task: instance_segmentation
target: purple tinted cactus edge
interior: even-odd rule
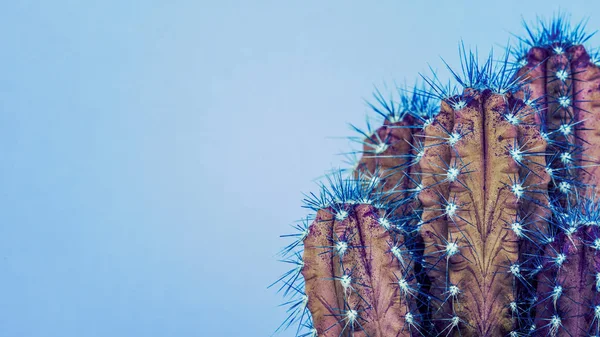
[[[595,188],[600,175],[600,56],[582,47],[592,34],[585,33],[585,23],[572,26],[563,14],[548,21],[538,20],[536,28],[525,24],[526,35],[498,61],[491,52],[484,61],[460,44],[460,68],[447,67],[455,83],[442,84],[435,73],[423,77],[423,83],[409,89],[398,89],[398,98],[388,98],[377,89],[369,105],[382,122],[378,128],[354,129],[359,136],[349,138],[362,148],[348,154],[357,158],[350,169],[341,169],[326,176],[317,193],[307,194],[303,205],[314,213],[292,226],[291,242],[281,252],[281,260],[292,268],[271,285],[284,295],[287,317],[275,332],[293,328],[296,336],[308,337],[501,336],[600,336],[600,208]]]

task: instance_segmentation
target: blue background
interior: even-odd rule
[[[378,1],[227,1],[2,1],[0,8],[0,336],[14,337],[237,336],[269,336],[284,318],[279,295],[265,287],[287,268],[276,260],[276,252],[288,242],[277,237],[290,231],[288,225],[306,213],[301,207],[302,192],[315,191],[314,179],[343,162],[336,154],[351,149],[344,137],[354,135],[347,122],[363,126],[368,109],[362,99],[370,97],[373,87],[405,81],[411,85],[421,72],[428,73],[427,63],[442,70],[441,55],[452,65],[458,65],[457,43],[460,38],[483,53],[508,41],[511,32],[522,34],[521,15],[529,22],[539,15],[549,17],[561,7],[577,21],[600,10],[598,2],[506,1]],[[589,30],[600,28],[600,15],[590,15]]]

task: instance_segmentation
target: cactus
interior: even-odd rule
[[[295,326],[297,336],[367,336],[371,337],[438,336],[600,336],[600,207],[594,190],[600,174],[597,162],[600,151],[600,58],[589,55],[582,45],[589,37],[583,23],[571,27],[561,14],[537,30],[525,25],[529,37],[520,39],[518,48],[508,49],[501,61],[495,61],[492,52],[484,62],[461,46],[461,71],[448,67],[459,86],[443,85],[436,76],[424,76],[424,85],[401,91],[399,103],[375,91],[375,103],[369,104],[385,121],[376,130],[359,131],[360,157],[348,176],[343,170],[329,176],[317,194],[308,194],[303,205],[315,212],[295,228],[294,241],[282,250],[283,261],[295,266],[274,283],[287,299],[288,317],[276,331]]]

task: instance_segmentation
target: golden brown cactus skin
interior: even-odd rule
[[[367,336],[378,337],[391,336],[400,337],[411,336],[409,327],[404,325],[405,317],[410,307],[402,298],[398,286],[398,280],[406,276],[400,263],[389,250],[396,243],[391,234],[378,222],[383,213],[372,205],[360,204],[347,207],[348,215],[342,220],[335,217],[333,209],[324,209],[317,212],[317,216],[304,243],[304,267],[303,272],[308,304],[318,336],[328,337],[351,336]],[[347,249],[341,251],[335,247],[339,240],[347,243]],[[343,274],[350,275],[352,281],[344,286],[342,280]]]
[[[445,240],[448,236],[448,229],[447,220],[440,205],[449,198],[449,186],[451,182],[461,179],[460,171],[466,169],[459,163],[453,163],[449,166],[455,169],[455,174],[448,175],[446,164],[451,162],[451,147],[443,141],[448,135],[448,130],[453,130],[454,120],[454,115],[451,108],[446,102],[442,102],[440,112],[433,122],[424,129],[424,156],[419,162],[422,184],[430,187],[419,193],[419,199],[423,210],[421,218],[423,222],[420,232],[424,245],[424,267],[427,271],[428,280],[431,284],[429,292],[433,298],[443,299],[447,290],[447,285],[449,281],[447,271],[447,262],[442,250],[446,244]],[[438,331],[444,330],[445,320],[451,317],[451,303],[437,300],[431,302],[432,310],[432,319]]]
[[[597,164],[598,159],[600,159],[600,146],[598,146],[600,139],[600,68],[591,62],[590,57],[583,46],[579,45],[569,48],[569,55],[571,62],[571,69],[573,80],[574,105],[575,119],[582,122],[576,130],[577,135],[576,144],[585,148],[584,152],[581,158],[592,164],[585,168],[586,174],[581,174],[580,177],[582,185],[597,185],[600,181],[600,168]]]
[[[312,225],[311,224],[309,234],[305,240],[305,246],[303,259],[304,265],[302,272],[305,280],[306,288],[305,292],[308,293],[314,289],[312,296],[308,296],[308,306],[313,318],[314,326],[319,335],[324,335],[329,332],[332,336],[340,335],[342,327],[337,324],[338,320],[335,315],[340,313],[334,309],[340,307],[337,297],[335,283],[325,277],[334,278],[334,267],[333,252],[324,254],[322,253],[323,247],[331,246],[330,242],[333,235],[333,215],[329,212],[323,211],[318,213]]]

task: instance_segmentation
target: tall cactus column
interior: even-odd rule
[[[598,293],[595,284],[595,276],[599,271],[595,262],[597,251],[592,244],[598,236],[597,228],[585,224],[584,218],[594,215],[584,209],[585,199],[590,191],[585,189],[597,184],[600,172],[595,161],[600,157],[598,145],[600,121],[597,101],[600,97],[600,70],[592,61],[582,45],[573,45],[569,35],[563,35],[558,31],[549,30],[538,46],[531,48],[526,56],[527,63],[520,73],[530,72],[531,81],[524,89],[523,96],[536,103],[542,112],[544,135],[549,144],[547,152],[547,170],[551,175],[550,196],[553,200],[553,214],[546,233],[540,233],[538,242],[546,243],[545,269],[538,277],[538,287],[533,308],[536,313],[536,325],[542,335],[557,336],[587,336],[598,333],[598,324],[594,306],[598,304]]]
[[[443,103],[438,119],[444,119],[443,132],[447,134],[440,137],[440,127],[434,123],[426,129],[425,136],[439,141],[430,145],[422,162],[423,174],[429,174],[434,181],[430,189],[433,193],[422,193],[421,197],[424,207],[423,215],[443,213],[421,229],[428,246],[439,248],[430,250],[428,257],[438,261],[445,258],[447,262],[446,278],[441,277],[439,268],[430,269],[434,286],[445,289],[447,302],[452,302],[446,326],[441,332],[453,329],[460,332],[462,336],[503,336],[513,330],[516,323],[511,314],[510,304],[516,301],[515,286],[515,277],[521,277],[519,270],[519,251],[518,238],[522,231],[521,214],[526,213],[524,206],[530,206],[538,194],[543,194],[545,190],[544,184],[535,184],[529,177],[533,173],[543,180],[543,171],[528,159],[533,157],[532,148],[542,149],[546,146],[540,134],[531,131],[535,128],[517,123],[517,118],[526,118],[531,112],[522,102],[507,94],[493,93],[490,89],[480,90],[466,89],[462,96],[454,97]],[[448,166],[434,164],[440,158],[450,158]],[[438,324],[444,318],[437,316]],[[438,139],[447,139],[445,144]],[[437,238],[430,243],[431,237]]]

